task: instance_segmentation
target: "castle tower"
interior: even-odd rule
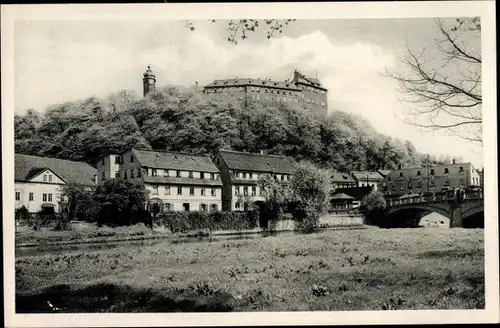
[[[149,64],[146,70],[143,75],[143,92],[145,97],[148,93],[156,91],[155,90],[155,86],[156,80],[155,75],[151,69]]]

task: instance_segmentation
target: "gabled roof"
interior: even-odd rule
[[[286,81],[274,81],[267,79],[242,78],[241,78],[236,79],[229,79],[215,80],[204,87],[210,88],[217,87],[226,87],[253,86],[262,87],[277,88],[290,90],[297,91],[301,91],[294,83]]]
[[[383,176],[378,172],[362,171],[352,171],[351,173],[355,179],[356,179],[359,181],[366,181],[367,179],[373,181],[380,181],[384,180]]]
[[[390,174],[391,170],[378,170],[379,173],[384,177]]]
[[[273,173],[280,174],[292,174],[294,162],[290,159],[284,156],[262,154],[241,152],[226,150],[218,150],[221,156],[230,170],[237,170],[253,172]]]
[[[15,154],[15,181],[20,181],[24,182],[29,180],[43,171],[48,169],[58,176],[66,182],[74,182],[86,185],[95,185],[94,177],[97,173],[97,170],[88,164],[83,162],[72,161],[46,157],[42,157],[18,154]]]
[[[178,170],[182,170],[217,173],[219,171],[215,165],[209,157],[205,155],[197,155],[178,153],[146,150],[132,149],[132,153],[141,165],[145,167]]]
[[[355,183],[356,181],[351,177],[349,173],[337,172],[333,172],[332,177],[332,182],[337,183],[335,182],[346,183]]]
[[[344,193],[352,197],[356,200],[362,200],[364,196],[368,195],[372,190],[372,188],[370,187],[352,187],[350,188],[338,188],[334,191],[337,193]]]
[[[335,194],[335,195],[331,197],[331,199],[348,200],[354,200],[354,197],[348,195],[344,193],[339,193]]]

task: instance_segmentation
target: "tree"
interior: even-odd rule
[[[436,19],[436,24],[440,37],[434,40],[440,58],[426,59],[424,48],[421,52],[414,51],[407,45],[406,56],[400,60],[408,72],[404,73],[390,72],[386,71],[386,76],[398,82],[402,100],[417,106],[410,108],[405,122],[425,129],[436,130],[443,130],[466,140],[477,142],[482,142],[482,95],[481,91],[482,79],[481,71],[482,65],[480,40],[481,32],[481,24],[479,16],[474,18],[457,19],[452,26],[441,19]]]
[[[265,216],[272,221],[276,221],[280,220],[284,212],[284,209],[287,204],[289,200],[289,193],[288,188],[285,187],[273,177],[269,173],[259,178],[258,183],[259,189],[263,191],[264,200],[263,204],[260,208],[260,215]]]
[[[86,189],[86,187],[76,182],[69,182],[61,187],[61,208],[63,212],[61,226],[63,228],[67,228],[71,220],[75,218],[89,220],[93,220],[88,216],[93,205],[92,198],[92,191]]]
[[[244,40],[248,38],[248,34],[254,32],[258,29],[264,27],[267,34],[266,36],[268,40],[276,34],[282,34],[285,27],[290,23],[295,21],[295,19],[287,19],[283,20],[271,19],[258,20],[252,19],[241,19],[239,20],[230,20],[227,27],[228,33],[228,42],[237,45],[239,39]],[[185,27],[192,31],[196,29],[195,25],[191,21],[186,21]],[[209,22],[216,23],[216,20],[211,19]]]
[[[382,223],[385,215],[385,211],[387,204],[385,199],[383,195],[380,191],[372,191],[362,199],[362,203],[361,204],[363,213],[368,224],[378,224]]]
[[[332,172],[326,169],[319,168],[309,162],[303,161],[297,165],[292,174],[290,186],[292,206],[292,211],[298,227],[308,232],[313,231],[318,228],[320,215],[327,212],[330,206],[330,195],[332,187],[331,180]]]

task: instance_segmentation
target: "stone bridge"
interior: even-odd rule
[[[444,198],[434,197],[426,198],[422,196],[400,200],[389,200],[387,203],[387,221],[390,226],[418,226],[420,219],[424,216],[430,213],[435,212],[447,217],[450,221],[450,227],[484,227],[484,200],[481,193],[472,197],[465,197],[459,200],[455,197],[442,197]]]

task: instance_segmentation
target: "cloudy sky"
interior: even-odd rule
[[[308,75],[317,76],[329,91],[329,111],[339,110],[360,114],[369,120],[379,132],[412,141],[419,151],[461,157],[479,167],[483,166],[482,151],[478,146],[447,135],[443,132],[435,133],[423,132],[402,122],[407,104],[399,102],[395,83],[381,75],[385,69],[399,70],[397,57],[402,55],[407,41],[414,49],[427,49],[427,56],[435,56],[431,41],[438,36],[433,18],[419,19],[298,20],[287,26],[282,35],[268,40],[264,29],[259,30],[237,45],[228,43],[227,21],[192,21],[196,29],[191,31],[185,27],[186,21],[31,21],[15,21],[15,112],[23,114],[29,107],[43,112],[48,105],[95,96],[101,97],[123,89],[134,90],[142,94],[142,74],[149,63],[157,76],[157,86],[171,84],[189,86],[197,81],[203,85],[214,79],[240,77],[269,78],[283,80],[292,78],[293,70],[297,69]]]

